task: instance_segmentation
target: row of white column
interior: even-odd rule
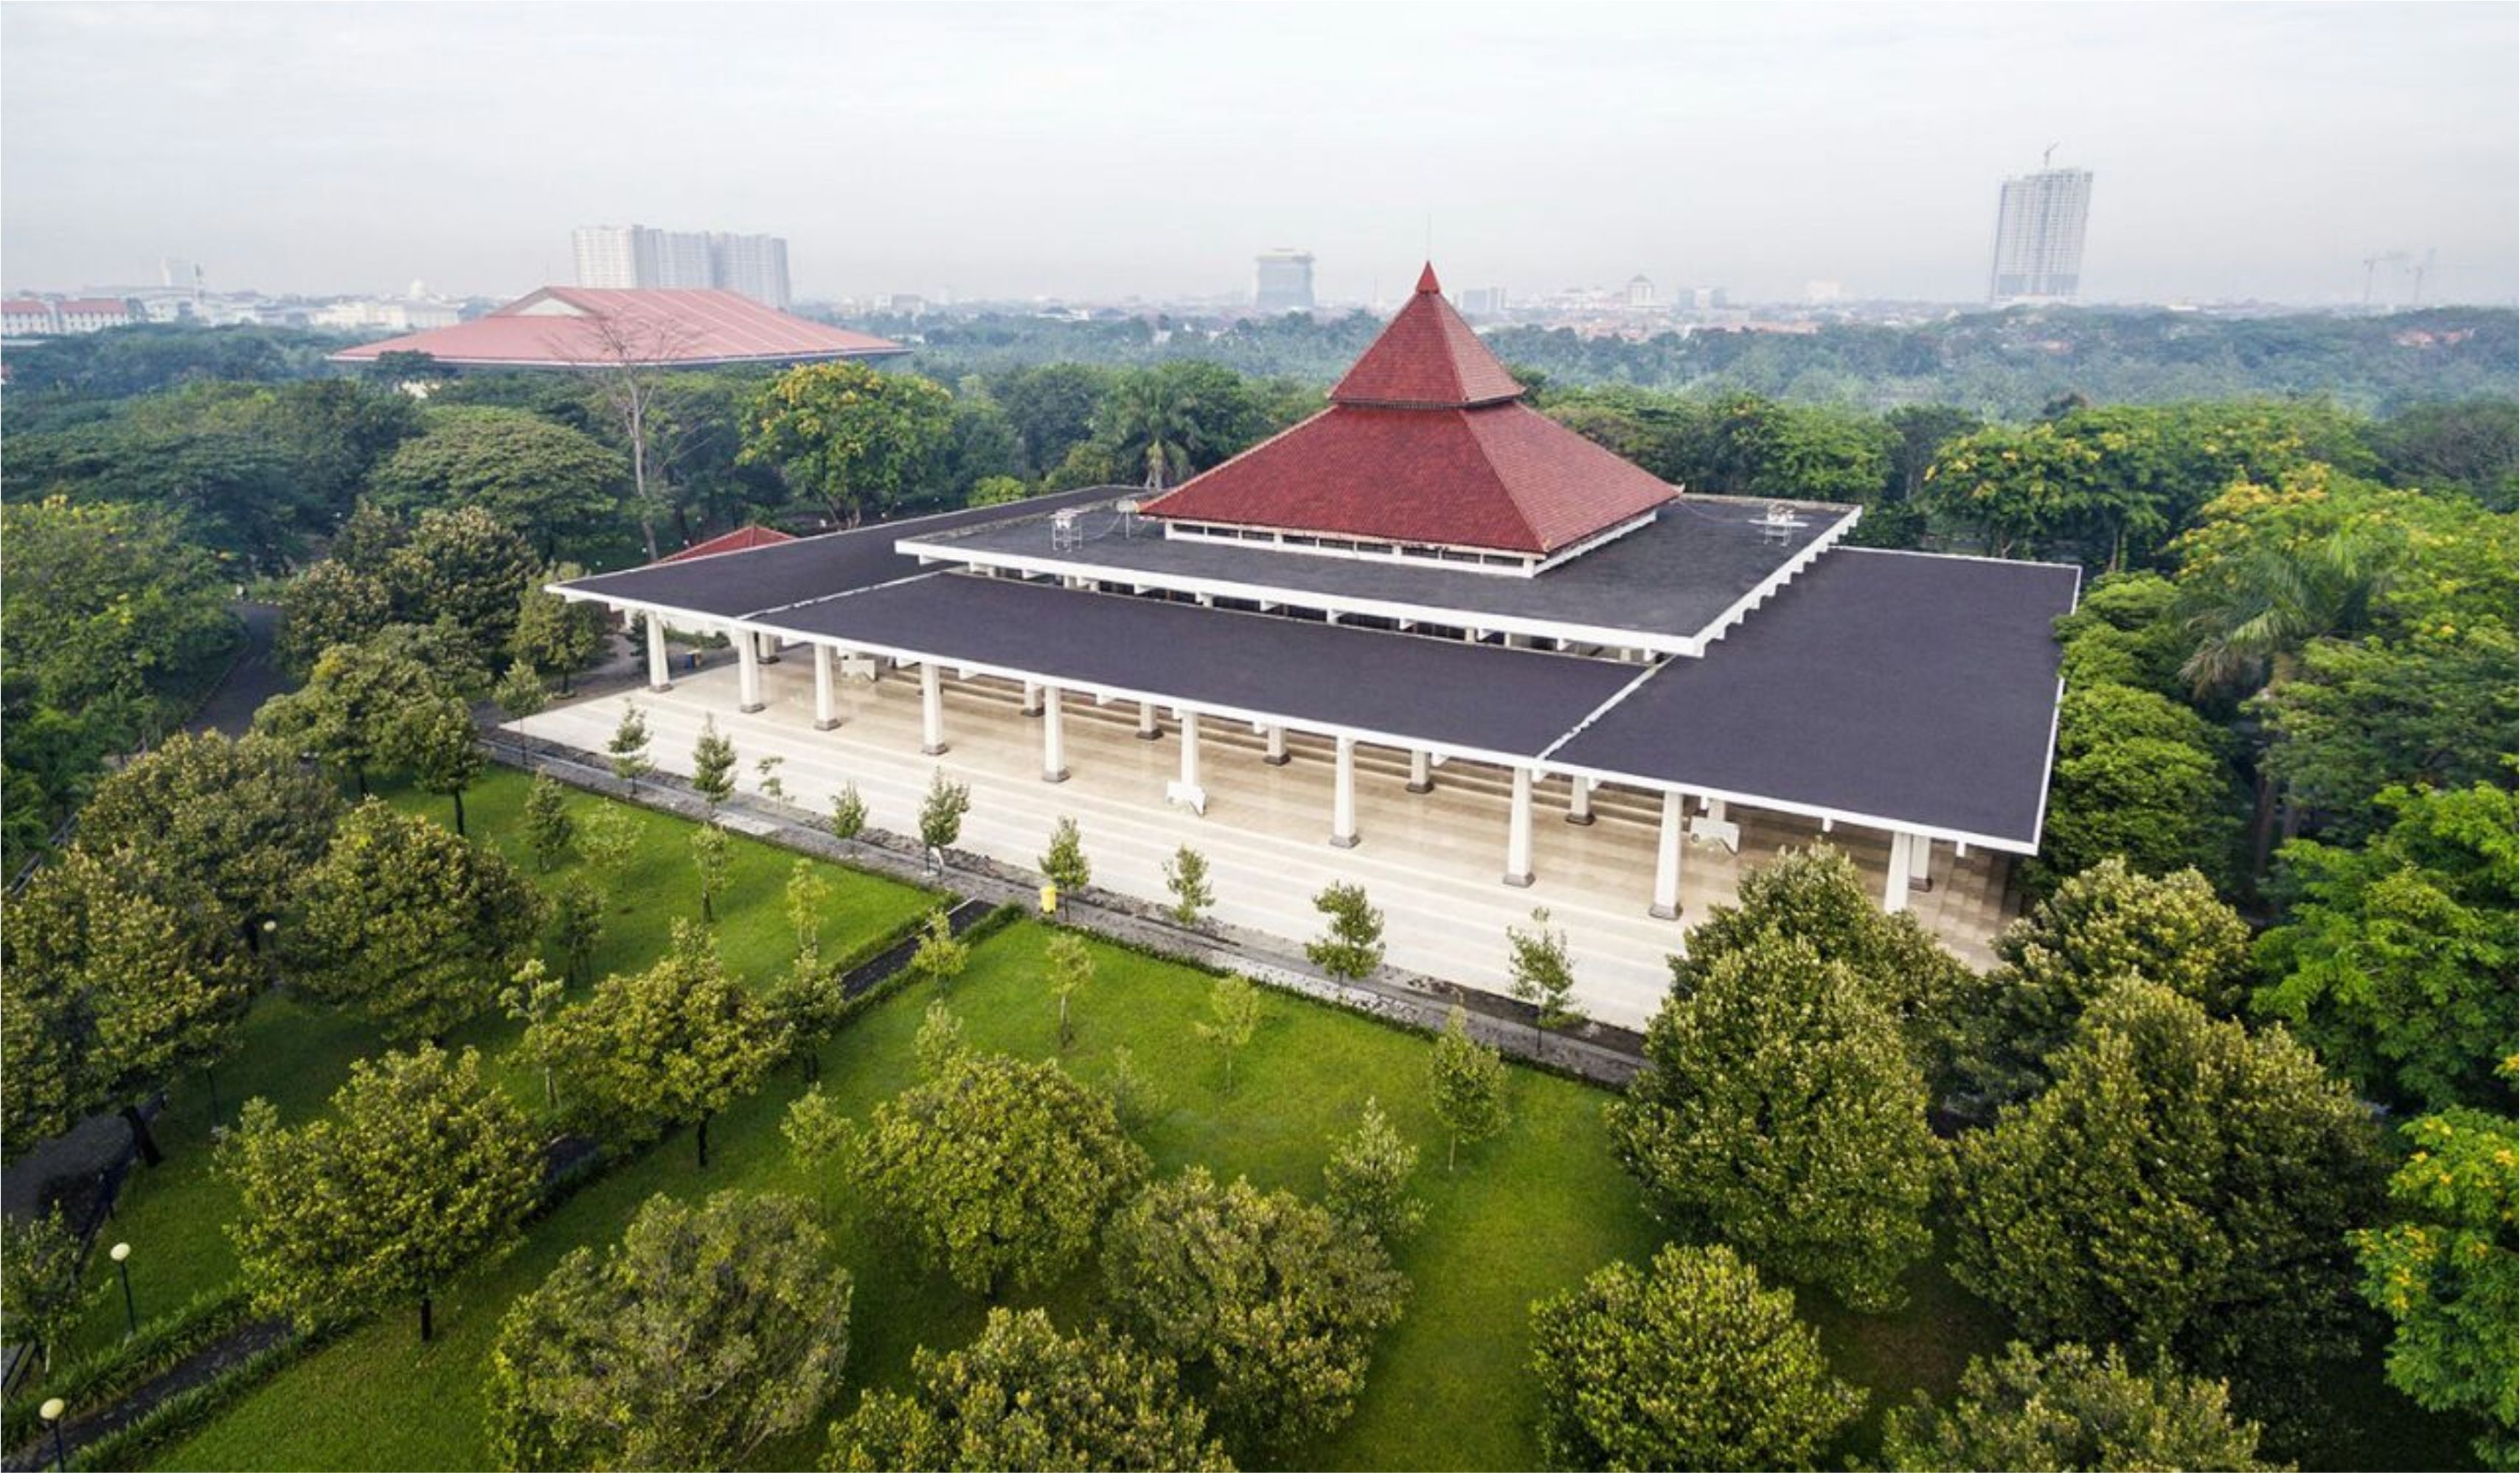
[[[1677,920],[1688,832],[1686,793],[1666,788],[1662,795],[1651,916]],[[1505,884],[1518,888],[1532,885],[1534,767],[1519,764],[1512,771]],[[1889,912],[1905,910],[1912,891],[1928,887],[1933,840],[1924,834],[1894,830],[1881,905]],[[1054,784],[1067,780],[1062,687],[1056,682],[1026,682],[1023,712],[1043,720],[1043,780]],[[1355,738],[1335,736],[1330,845],[1344,849],[1358,846]],[[1199,719],[1197,711],[1179,707],[1180,773],[1168,796],[1203,813],[1205,806]],[[733,635],[739,658],[740,706],[746,713],[762,710],[760,666],[777,658],[773,637],[740,630]],[[922,755],[942,756],[948,749],[943,726],[942,667],[932,661],[920,663]],[[833,648],[811,643],[817,730],[838,726]],[[651,686],[659,692],[671,688],[662,622],[651,615],[646,619]],[[1594,779],[1570,775],[1566,821],[1583,826],[1593,823]],[[1421,747],[1410,750],[1409,793],[1432,792],[1432,755]],[[1267,726],[1264,762],[1282,766],[1289,761],[1284,725]],[[1146,741],[1162,737],[1156,703],[1141,701],[1137,735]],[[1709,803],[1709,816],[1722,821],[1723,804]]]

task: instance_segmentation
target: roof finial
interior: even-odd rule
[[[1424,266],[1416,288],[1416,292],[1420,295],[1440,295],[1442,290],[1429,260]]]

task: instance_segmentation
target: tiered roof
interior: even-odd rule
[[[1546,556],[1636,519],[1672,497],[1674,487],[1520,403],[1522,388],[1446,300],[1429,263],[1412,299],[1331,391],[1329,408],[1152,501],[1144,509],[1148,516],[1312,534]]]

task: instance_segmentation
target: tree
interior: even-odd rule
[[[526,959],[499,999],[502,1010],[530,1033],[533,1027],[556,1015],[565,1000],[565,979],[552,977],[540,956]],[[557,1112],[559,1100],[554,1060],[546,1056],[533,1059],[540,1069],[547,1111]]]
[[[584,568],[564,562],[547,568],[527,583],[520,593],[514,630],[507,645],[508,656],[518,664],[559,674],[562,694],[568,693],[573,673],[603,650],[606,636],[605,609],[599,604],[562,599],[544,586],[584,576]]]
[[[421,514],[408,539],[389,554],[382,575],[398,621],[425,624],[447,621],[464,635],[474,662],[487,668],[502,664],[515,631],[520,596],[543,562],[518,532],[483,506],[470,504]]]
[[[1757,1269],[1722,1245],[1672,1245],[1660,1249],[1646,1272],[1623,1262],[1609,1264],[1577,1288],[1533,1305],[1532,1367],[1542,1386],[1541,1448],[1547,1465],[1559,1469],[1751,1467],[1809,1470],[1863,1406],[1867,1395],[1831,1374],[1816,1331],[1797,1317],[1790,1290],[1764,1288]]]
[[[536,888],[495,852],[468,842],[428,820],[398,812],[372,799],[346,816],[325,856],[305,877],[297,923],[288,935],[295,984],[320,1000],[359,1008],[394,1042],[439,1037],[491,1003],[529,952],[544,918],[544,903]]]
[[[946,1355],[922,1347],[914,1356],[912,1392],[870,1390],[855,1412],[832,1427],[827,1468],[876,1473],[906,1467],[976,1473],[1027,1467],[1232,1473],[1224,1449],[1206,1434],[1207,1413],[1181,1387],[1171,1361],[1146,1354],[1100,1325],[1078,1338],[1060,1337],[1044,1311],[992,1309],[980,1336],[968,1346]]]
[[[1747,949],[1771,935],[1805,943],[1822,958],[1846,967],[1898,1023],[1930,1085],[1941,1083],[1948,1073],[1954,1002],[1971,980],[1969,970],[1944,949],[1912,912],[1884,913],[1870,886],[1844,852],[1824,843],[1783,852],[1740,880],[1734,905],[1718,905],[1688,934],[1687,954],[1672,959],[1676,990],[1693,990],[1701,974],[1727,954]]]
[[[1102,395],[1093,415],[1098,439],[1130,475],[1158,489],[1222,462],[1259,437],[1263,430],[1257,405],[1242,376],[1215,364],[1181,361],[1134,371],[1119,377]]]
[[[1095,969],[1093,956],[1082,938],[1066,931],[1051,936],[1045,946],[1045,974],[1048,987],[1058,1001],[1058,1037],[1060,1051],[1064,1052],[1071,1042],[1070,1004],[1072,996],[1091,983]]]
[[[1230,1096],[1235,1090],[1235,1060],[1256,1036],[1261,1011],[1259,991],[1247,979],[1231,974],[1217,978],[1210,990],[1210,1019],[1192,1021],[1192,1034],[1217,1048],[1224,1062],[1224,1092]]]
[[[550,691],[532,664],[518,660],[495,682],[490,699],[509,722],[519,721],[548,708],[550,701]]]
[[[614,776],[624,783],[626,791],[634,789],[638,778],[651,769],[648,752],[650,736],[644,713],[633,704],[625,702],[621,717],[608,743],[609,764]]]
[[[960,837],[962,823],[969,808],[969,792],[967,785],[950,782],[939,768],[932,776],[919,814],[919,831],[922,847],[940,853],[953,846]]]
[[[231,938],[257,946],[262,925],[282,915],[303,872],[321,857],[344,807],[337,789],[320,775],[303,768],[289,748],[269,741],[207,733],[178,733],[101,782],[80,814],[80,841],[99,854],[128,850],[207,890],[216,899]]]
[[[390,596],[380,578],[358,571],[337,559],[318,560],[287,584],[282,593],[279,630],[275,643],[275,657],[283,668],[301,675],[309,671],[322,653],[334,645],[362,643],[393,621]]]
[[[502,1092],[482,1080],[474,1051],[453,1056],[425,1044],[417,1051],[357,1061],[326,1115],[285,1129],[273,1106],[258,1098],[245,1105],[240,1125],[219,1146],[218,1167],[238,1187],[242,1206],[230,1228],[254,1304],[265,1312],[289,1314],[302,1327],[416,1301],[422,1341],[430,1339],[432,1296],[467,1266],[501,1256],[513,1245],[537,1192],[542,1157],[522,1116]]]
[[[931,457],[943,444],[951,422],[951,397],[940,386],[913,374],[878,371],[860,363],[831,362],[794,367],[768,384],[746,419],[742,462],[776,465],[794,494],[821,502],[834,521],[853,528],[869,513],[884,513],[915,484]]]
[[[2179,1375],[2166,1365],[2138,1373],[2114,1345],[2099,1354],[2070,1342],[2042,1353],[2016,1341],[1998,1358],[1971,1358],[1953,1405],[1937,1410],[1919,1394],[1912,1407],[1891,1409],[1884,1421],[1883,1455],[1886,1466],[1902,1473],[1928,1473],[1957,1468],[2136,1469],[2206,1468],[2267,1473],[2277,1467],[2258,1457],[2259,1425],[2232,1417],[2225,1384]]]
[[[31,684],[34,704],[65,713],[102,706],[134,719],[181,678],[202,670],[234,646],[235,622],[224,607],[225,587],[211,556],[180,536],[174,520],[142,504],[115,502],[75,505],[58,495],[36,500],[13,496],[0,512],[0,537],[9,547],[9,577],[0,594],[0,653],[14,680]],[[21,472],[13,457],[12,480]]]
[[[49,1374],[56,1350],[77,1329],[98,1285],[82,1285],[79,1275],[87,1245],[66,1223],[58,1202],[41,1214],[0,1219],[0,1314],[10,1326],[11,1343],[34,1348],[40,1353],[42,1369]]]
[[[658,1193],[642,1206],[619,1242],[598,1255],[584,1246],[571,1251],[539,1285],[510,1306],[489,1358],[487,1432],[498,1465],[512,1469],[726,1467],[743,1464],[769,1440],[800,1431],[837,1391],[849,1345],[850,1276],[830,1265],[826,1238],[805,1203],[782,1194],[720,1192],[697,1207]]]
[[[834,888],[823,865],[800,856],[791,866],[785,893],[787,912],[800,957],[819,953],[823,913],[831,902]]]
[[[971,483],[965,504],[975,507],[1011,504],[1027,499],[1032,490],[1021,478],[1006,475],[993,475],[979,478]]]
[[[2520,1148],[2510,1117],[2460,1106],[2407,1122],[2399,1130],[2409,1151],[2388,1183],[2402,1220],[2353,1231],[2363,1298],[2389,1316],[2395,1329],[2387,1360],[2389,1382],[2430,1410],[2466,1412],[2491,1429],[2476,1440],[2476,1454],[2490,1466],[2508,1466],[2520,1453],[2514,1443],[2515,1407],[2520,1407],[2520,1354],[2509,1331],[2520,1312],[2520,1253],[2513,1244],[2515,1164]]]
[[[970,1051],[962,1021],[942,995],[930,999],[914,1039],[914,1056],[921,1079],[938,1079]]]
[[[2124,1345],[2140,1359],[2166,1355],[2208,1375],[2231,1379],[2245,1410],[2270,1419],[2292,1408],[2309,1368],[2352,1346],[2350,1227],[2372,1220],[2379,1206],[2379,1165],[2373,1128],[2350,1091],[2279,1029],[2260,1034],[2209,1018],[2197,1004],[2154,983],[2128,982],[2091,1005],[2078,1039],[2051,1063],[2056,1081],[2047,1091],[1957,1142],[1954,1278],[2009,1312],[2029,1340]]]
[[[1550,927],[1550,913],[1545,906],[1532,910],[1532,930],[1508,927],[1508,963],[1511,996],[1532,1006],[1535,1050],[1544,1032],[1556,1032],[1580,1025],[1584,1016],[1571,1005],[1573,976],[1566,932]]]
[[[863,832],[867,819],[866,806],[853,782],[846,782],[834,797],[831,827],[835,837],[843,841],[853,840]]]
[[[572,1101],[603,1122],[635,1129],[694,1124],[697,1164],[707,1167],[707,1128],[715,1115],[752,1089],[788,1047],[775,1021],[750,991],[730,978],[709,940],[688,921],[677,921],[667,953],[646,972],[608,976],[585,1000],[549,1020],[528,1038],[538,1054],[556,1059]]]
[[[1064,362],[1030,368],[1012,375],[996,386],[995,395],[1013,428],[1028,466],[1038,474],[1058,467],[1071,449],[1088,441],[1094,434],[1094,412],[1109,381],[1106,371],[1080,363]]]
[[[1335,978],[1360,982],[1380,968],[1384,956],[1382,912],[1370,904],[1362,885],[1335,882],[1314,896],[1314,908],[1329,918],[1325,936],[1304,945],[1307,959]]]
[[[562,956],[567,981],[580,982],[588,976],[596,948],[602,937],[605,905],[602,894],[583,877],[572,877],[561,885],[553,901],[553,938]]]
[[[2508,1108],[2509,1088],[2494,1075],[2514,1049],[2514,1017],[2520,1007],[2520,926],[2515,926],[2515,889],[2520,889],[2519,810],[2510,793],[2481,784],[2461,791],[2385,794],[2381,805],[2393,820],[2361,851],[2297,840],[2280,851],[2286,889],[2297,898],[2288,920],[2260,941],[2258,954],[2269,982],[2251,999],[2254,1012],[2284,1021],[2325,1059],[2376,1096],[2435,1108],[2463,1103]]]
[[[919,941],[904,970],[919,982],[934,984],[941,990],[967,967],[970,949],[955,936],[949,910],[939,908],[929,912],[923,922]]]
[[[712,812],[735,793],[735,770],[738,760],[733,743],[715,727],[713,715],[707,715],[693,752],[692,787],[707,804]]]
[[[361,645],[337,645],[321,654],[302,689],[269,699],[255,714],[253,730],[351,777],[361,798],[367,795],[370,772],[392,766],[410,755],[408,713],[446,700],[446,691],[426,667],[406,655],[387,649],[381,640]]]
[[[1399,1319],[1410,1288],[1375,1238],[1343,1230],[1328,1212],[1283,1191],[1262,1192],[1241,1177],[1223,1187],[1200,1166],[1149,1187],[1115,1218],[1106,1235],[1103,1258],[1107,1287],[1125,1327],[1149,1347],[1180,1361],[1192,1375],[1212,1379],[1211,1404],[1230,1445],[1247,1453],[1295,1446],[1344,1423],[1361,1392],[1373,1339]]]
[[[1424,1202],[1407,1190],[1418,1159],[1418,1148],[1401,1138],[1375,1100],[1369,1096],[1353,1133],[1336,1141],[1325,1169],[1324,1206],[1341,1221],[1368,1231],[1388,1248],[1395,1248],[1423,1226]]]
[[[626,909],[629,897],[622,894],[622,882],[641,843],[640,824],[626,810],[615,805],[600,802],[589,806],[577,819],[577,848],[591,875],[607,895],[622,899]]]
[[[1162,865],[1165,883],[1174,899],[1169,911],[1174,922],[1187,927],[1198,926],[1203,914],[1214,902],[1214,893],[1210,883],[1208,861],[1200,852],[1184,845]]]
[[[528,845],[540,872],[548,873],[569,855],[575,826],[569,814],[563,786],[547,773],[538,773],[530,783],[522,807],[522,821]]]
[[[754,764],[757,777],[757,791],[775,803],[785,804],[787,797],[784,781],[778,774],[786,759],[778,754],[760,758]]]
[[[2364,433],[2393,484],[2457,488],[2490,509],[2508,512],[2520,503],[2520,427],[2507,400],[2491,396],[2456,400],[2417,402],[2400,409]]]
[[[2230,1013],[2251,971],[2249,927],[2193,868],[2158,878],[2138,873],[2113,856],[2069,879],[1997,939],[1999,966],[1974,984],[1956,1012],[1960,1021],[1960,1087],[1981,1114],[2036,1094],[2050,1082],[2047,1060],[2072,1040],[2087,1007],[2118,981],[2132,976],[2161,984],[2218,1013]]]
[[[478,508],[518,530],[548,558],[564,546],[579,546],[608,534],[622,510],[623,463],[615,452],[570,426],[519,409],[468,406],[432,411],[425,433],[405,442],[376,470],[369,483],[372,494],[384,509],[417,515],[458,508]]]
[[[2116,855],[2141,873],[2158,875],[2192,868],[2216,879],[2229,874],[2239,829],[2228,772],[2219,756],[2196,744],[2150,738],[2099,744],[2078,755],[2066,756],[2060,739],[2041,854],[2024,869],[2024,881],[2033,894],[2046,894],[2066,877]]]
[[[1081,891],[1090,883],[1092,870],[1083,849],[1078,825],[1072,817],[1062,816],[1057,820],[1048,849],[1039,859],[1040,872],[1058,890],[1062,910],[1069,895]]]
[[[396,745],[421,787],[429,792],[451,798],[458,836],[467,833],[464,794],[485,764],[470,711],[463,701],[449,697],[408,712]]]
[[[1500,1053],[1494,1047],[1476,1042],[1469,1036],[1465,1010],[1454,1005],[1428,1058],[1428,1089],[1431,1108],[1448,1132],[1447,1172],[1456,1169],[1459,1145],[1465,1139],[1475,1143],[1501,1133],[1510,1121],[1505,1102],[1506,1074]]]
[[[1036,1064],[999,1055],[962,1053],[949,1060],[937,1074],[878,1107],[857,1158],[856,1178],[880,1219],[904,1236],[927,1267],[943,1270],[966,1290],[994,1297],[1003,1288],[1030,1289],[1057,1281],[1090,1250],[1105,1219],[1146,1177],[1148,1158],[1121,1130],[1108,1099],[1070,1079],[1056,1064]]]
[[[704,922],[714,922],[714,899],[726,890],[730,879],[732,863],[732,843],[724,829],[711,820],[695,826],[690,841],[691,853],[698,875],[698,885]]]
[[[1608,1115],[1620,1157],[1665,1212],[1715,1230],[1754,1260],[1793,1279],[1825,1286],[1852,1308],[1875,1313],[1899,1307],[1903,1271],[1932,1246],[1924,1216],[1932,1195],[1936,1149],[1926,1119],[1925,1084],[1891,1014],[1843,964],[1825,961],[1808,943],[1772,933],[1695,972],[1692,990],[1674,989],[1648,1030],[1645,1066]]]
[[[1111,1050],[1109,1070],[1102,1086],[1112,1102],[1117,1117],[1125,1128],[1139,1130],[1160,1119],[1168,1107],[1162,1088],[1135,1060],[1132,1051],[1125,1046],[1116,1046]]]
[[[99,856],[80,843],[41,869],[0,915],[0,1150],[12,1159],[102,1108],[120,1112],[147,1163],[157,1165],[159,1152],[136,1104],[141,1094],[189,1068],[210,1069],[236,1046],[239,1027],[252,996],[251,972],[204,892],[131,850]]]

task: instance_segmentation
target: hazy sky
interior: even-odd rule
[[[2437,252],[2425,299],[2511,301],[2520,253],[2520,8],[2509,4],[1980,6],[1305,6],[65,5],[0,4],[0,273],[13,288],[153,281],[161,254],[198,259],[213,286],[313,292],[430,289],[500,296],[569,278],[571,226],[608,221],[785,234],[799,297],[1182,294],[1248,290],[1252,253],[1282,244],[1314,250],[1325,297],[1403,292],[1429,236],[1448,286],[1534,291],[1648,276],[1777,299],[1827,278],[1857,295],[1967,299],[1983,292],[1999,181],[2054,157],[2096,172],[2084,281],[2092,299],[2359,300],[2367,254]],[[2383,266],[2382,296],[2404,297],[2405,275]]]

